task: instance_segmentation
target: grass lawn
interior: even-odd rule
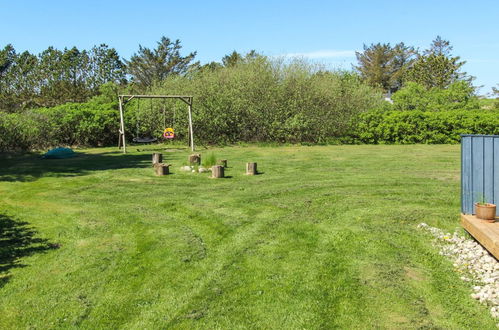
[[[184,149],[164,153],[165,162],[172,163],[172,175],[156,178],[150,165],[151,150],[121,154],[114,148],[82,150],[78,158],[64,160],[40,160],[37,155],[0,157],[0,328],[133,328],[226,328],[316,329],[321,328],[408,328],[487,329],[496,327],[486,308],[470,298],[470,288],[431,244],[429,236],[415,227],[420,221],[451,231],[459,226],[459,146],[416,145],[410,146],[232,147],[199,151],[205,156],[214,151],[218,158],[228,159],[227,179],[209,179],[208,174],[180,173],[190,151]],[[244,164],[255,160],[263,174],[253,177],[244,175]]]

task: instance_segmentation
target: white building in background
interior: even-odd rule
[[[383,95],[383,99],[388,102],[392,104],[393,104],[393,100],[391,98],[391,93],[386,93],[384,94]]]

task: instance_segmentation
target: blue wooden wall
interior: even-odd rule
[[[461,211],[465,214],[474,214],[474,203],[484,197],[487,202],[497,204],[499,201],[499,136],[493,135],[462,135],[461,140]]]

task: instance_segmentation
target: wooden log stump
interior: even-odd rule
[[[212,166],[212,178],[224,178],[224,167],[221,165],[216,165]]]
[[[256,175],[258,173],[257,170],[257,163],[255,162],[248,162],[246,165],[246,175]]]
[[[191,154],[189,157],[189,163],[192,165],[200,165],[201,163],[201,155],[199,154]]]
[[[153,153],[152,156],[152,164],[153,166],[158,163],[162,163],[163,159],[163,157],[161,153]]]
[[[221,159],[223,160],[219,160],[216,162],[220,165],[224,166],[225,168],[229,167],[227,165],[227,160],[225,159]]]
[[[155,173],[157,176],[161,176],[168,175],[169,173],[169,168],[171,165],[172,164],[157,163],[155,164],[154,165]]]

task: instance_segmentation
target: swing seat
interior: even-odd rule
[[[175,136],[174,129],[172,128],[165,128],[165,129],[163,133],[163,137],[166,139],[173,139]]]
[[[131,141],[138,143],[149,143],[156,142],[157,140],[157,138],[152,138],[136,137]]]

